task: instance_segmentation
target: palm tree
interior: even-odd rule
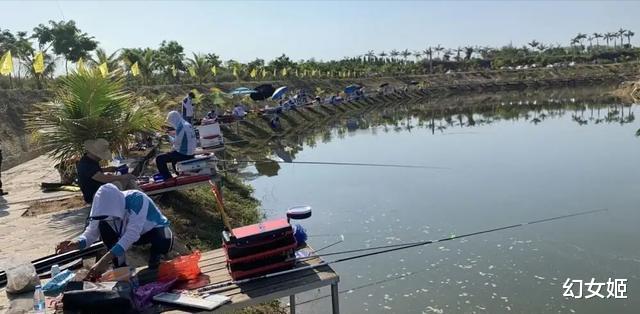
[[[599,33],[595,32],[591,35],[593,35],[593,39],[594,37],[596,41],[596,46],[599,46],[599,38],[603,38],[603,35]]]
[[[102,64],[106,63],[108,68],[110,72],[120,69],[120,57],[118,54],[120,49],[116,50],[112,54],[108,55],[105,49],[101,48],[97,48],[95,51],[96,58],[91,58],[91,62],[94,66],[98,66]]]
[[[369,50],[365,55],[367,58],[368,62],[373,62],[376,55],[374,51],[373,50]]]
[[[636,34],[630,30],[626,30],[625,34],[623,35],[626,36],[628,40],[628,44],[631,49],[631,41],[630,43],[631,37],[632,37]]]
[[[606,42],[606,45],[609,46],[609,41],[614,38],[613,33],[609,32],[608,32],[603,35],[605,36],[603,36]],[[615,46],[615,43],[614,44]]]
[[[536,47],[540,44],[537,40],[533,40],[527,44],[530,46],[531,46],[532,49],[536,49]]]
[[[433,66],[432,61],[433,51],[432,47],[428,47],[427,49],[423,50],[423,53],[424,55],[429,57],[429,73],[433,73]]]
[[[622,28],[620,28],[616,34],[616,36],[620,38],[620,47],[623,48],[623,37],[626,33],[626,30]]]
[[[396,57],[401,53],[395,49],[393,49],[390,53],[390,55],[392,59],[395,63],[396,60]]]
[[[437,58],[439,58],[440,54],[440,52],[444,51],[445,48],[443,47],[439,44],[433,49],[435,50],[437,54]]]
[[[465,49],[465,60],[470,60],[474,51],[474,47],[471,46],[467,46],[463,49]]]
[[[404,60],[405,65],[406,63],[406,62],[409,56],[413,55],[412,54],[408,49],[406,49],[401,52],[400,53],[400,54],[403,58]]]
[[[193,53],[193,58],[186,58],[188,68],[192,69],[200,85],[211,76],[211,69],[212,65],[207,60],[206,56]]]
[[[589,43],[589,49],[593,48],[592,47],[592,43],[595,38],[596,37],[591,36],[587,36],[587,40]]]
[[[112,151],[125,151],[132,140],[131,134],[157,131],[162,124],[163,120],[158,113],[156,108],[145,102],[138,101],[132,93],[126,91],[124,77],[117,74],[103,77],[97,69],[75,73],[59,78],[59,82],[54,91],[53,101],[35,106],[34,110],[26,114],[26,127],[32,134],[39,147],[48,152],[50,156],[65,165],[83,155],[83,141],[90,139],[103,138],[109,141]]]
[[[537,47],[537,48],[540,53],[544,52],[548,47],[549,49],[549,47],[542,43],[540,43]]]
[[[387,54],[385,51],[381,51],[383,52],[378,53],[378,55],[381,59],[382,57],[382,61],[385,62]]]
[[[414,51],[413,54],[414,58],[415,56],[416,62],[417,63],[422,55],[422,52],[420,51]]]

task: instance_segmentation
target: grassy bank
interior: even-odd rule
[[[315,92],[318,88],[330,94],[342,90],[345,86],[356,83],[366,86],[368,91],[374,91],[381,83],[388,83],[391,88],[402,88],[412,81],[422,82],[431,92],[451,95],[527,89],[532,88],[572,86],[590,84],[616,84],[626,80],[637,79],[640,72],[640,64],[635,62],[602,65],[579,65],[574,67],[549,69],[505,70],[466,72],[458,72],[447,74],[417,75],[390,77],[351,78],[337,79],[301,79],[293,78],[277,81],[224,82],[202,85],[185,84],[181,85],[130,86],[141,95],[156,98],[166,94],[167,104],[170,108],[177,108],[180,100],[190,90],[197,89],[206,94],[212,85],[227,90],[242,86],[252,87],[265,83],[289,86],[294,89],[305,88]],[[49,101],[53,95],[50,90],[13,89],[15,90],[0,90],[0,120],[7,123],[0,123],[0,134],[3,138],[2,143],[4,157],[3,168],[8,168],[40,155],[40,151],[31,144],[24,130],[23,115],[31,111],[34,104]],[[197,107],[201,114],[209,109],[206,104]],[[306,114],[305,118],[314,118],[315,114]]]

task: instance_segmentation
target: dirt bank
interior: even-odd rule
[[[314,91],[318,88],[328,92],[341,91],[345,86],[356,83],[363,85],[370,91],[377,89],[381,84],[386,83],[392,88],[403,88],[412,81],[422,82],[432,94],[464,94],[483,93],[510,90],[522,90],[530,88],[576,86],[607,84],[618,84],[624,81],[640,80],[640,63],[626,63],[624,64],[598,65],[584,65],[573,67],[554,69],[536,69],[505,71],[464,72],[458,73],[391,77],[324,79],[307,78],[303,79],[293,78],[279,81],[225,82],[201,85],[176,85],[146,86],[133,89],[145,95],[152,96],[167,94],[177,105],[180,98],[188,91],[195,88],[203,92],[214,86],[227,90],[242,86],[250,87],[265,83],[276,85],[287,85],[294,89],[305,88]],[[0,139],[3,150],[4,160],[2,168],[6,169],[35,157],[42,153],[30,141],[24,130],[23,114],[31,110],[34,104],[50,100],[53,94],[48,90],[0,90]]]

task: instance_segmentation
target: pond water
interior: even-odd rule
[[[339,263],[332,266],[340,275],[341,311],[348,313],[640,313],[640,165],[640,138],[634,136],[640,125],[635,119],[639,106],[590,95],[581,98],[569,92],[570,96],[549,92],[531,95],[514,95],[504,98],[434,100],[424,104],[401,105],[341,120],[329,131],[299,139],[299,145],[281,144],[285,151],[295,151],[295,161],[361,162],[434,166],[447,169],[414,169],[316,165],[281,164],[276,176],[258,176],[251,182],[269,217],[282,217],[287,207],[306,203],[313,207],[313,218],[300,222],[308,231],[310,244],[317,248],[336,242],[342,233],[346,241],[323,251],[327,253],[365,247],[435,239],[586,210],[606,208],[607,212],[539,224]],[[576,299],[563,297],[563,285],[568,278],[587,281],[605,282],[609,279],[626,279],[627,299],[600,298]],[[298,310],[304,313],[326,313],[330,311],[329,290],[319,290],[298,296]],[[461,102],[469,109],[457,110],[450,107]],[[347,123],[359,126],[350,132]],[[606,284],[600,292],[607,296]]]

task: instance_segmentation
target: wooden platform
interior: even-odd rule
[[[333,313],[339,313],[338,300],[338,287],[339,277],[330,266],[326,265],[313,269],[308,269],[290,273],[275,277],[257,280],[238,285],[233,285],[222,288],[214,292],[231,298],[231,302],[213,311],[215,313],[228,312],[264,302],[290,296],[290,303],[291,313],[295,313],[295,294],[331,285]],[[225,255],[222,249],[203,253],[199,264],[203,273],[209,276],[211,284],[224,283],[232,280],[226,267]],[[181,309],[165,306],[162,310],[172,313],[197,313],[199,310]],[[321,260],[317,257],[300,263],[296,267],[320,264]]]

